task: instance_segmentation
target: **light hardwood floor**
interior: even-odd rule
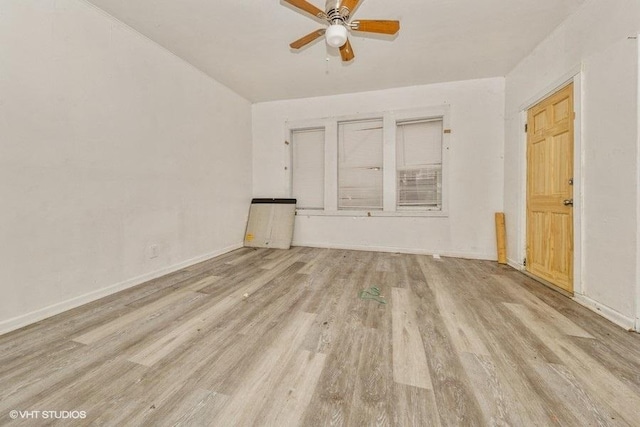
[[[538,426],[640,425],[640,336],[624,330],[510,268],[492,262],[408,255],[294,247],[290,251],[241,249],[119,293],[0,337],[0,425],[42,425],[51,420],[10,420],[10,410],[85,411],[87,418],[59,425],[191,425],[240,426],[337,425],[360,426],[385,425],[491,425]],[[388,304],[358,298],[359,291],[372,286],[379,287]]]

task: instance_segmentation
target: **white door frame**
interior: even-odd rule
[[[635,307],[635,317],[634,328],[636,332],[640,332],[640,188],[639,188],[636,196],[637,200],[637,206],[636,213],[637,217],[636,236],[636,284]],[[640,114],[638,114],[637,131],[637,155],[636,164],[637,178],[636,182],[640,182]],[[638,56],[637,77],[638,81],[637,86],[637,92],[638,112],[640,112],[640,34],[637,35],[636,41],[638,52]]]
[[[526,204],[527,196],[527,133],[523,131],[527,120],[527,114],[529,109],[570,83],[574,84],[574,111],[576,116],[574,123],[574,174],[573,197],[574,201],[573,224],[573,238],[574,242],[573,255],[573,288],[574,294],[581,295],[585,293],[585,287],[582,281],[583,251],[582,252],[584,234],[582,229],[583,207],[582,200],[584,176],[582,164],[583,159],[582,134],[582,82],[583,78],[582,65],[580,64],[547,86],[520,106],[520,125],[522,130],[520,142],[521,152],[520,159],[521,181],[519,207],[519,217],[521,226],[519,230],[520,252],[520,263],[525,259],[526,253],[527,238],[526,234],[527,226]],[[523,264],[520,269],[525,269]]]

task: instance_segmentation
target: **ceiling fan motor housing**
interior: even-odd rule
[[[326,43],[330,46],[338,48],[342,46],[346,43],[348,36],[348,31],[346,26],[349,13],[348,9],[340,6],[341,0],[326,0],[326,18],[329,24],[330,24],[325,34]]]
[[[326,12],[328,16],[330,12],[334,10],[339,12],[340,13],[344,16],[348,16],[350,12],[347,8],[342,6],[343,0],[327,0],[325,4],[325,12]]]

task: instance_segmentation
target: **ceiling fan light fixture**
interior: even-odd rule
[[[348,35],[347,29],[344,25],[340,24],[331,24],[327,29],[325,35],[326,42],[329,46],[333,47],[338,48],[342,46],[346,43]]]
[[[400,22],[396,20],[352,20],[352,13],[363,0],[326,0],[325,12],[305,0],[279,0],[294,7],[300,11],[326,22],[328,28],[322,28],[312,32],[289,44],[290,48],[297,51],[324,36],[327,45],[334,48],[339,48],[342,61],[346,63],[353,60],[355,56],[348,37],[350,31],[354,31],[390,35],[396,35],[400,29]]]

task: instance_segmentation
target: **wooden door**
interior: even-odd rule
[[[573,85],[571,84],[528,110],[527,137],[527,244],[526,267],[528,272],[568,292],[573,292],[573,154],[574,132]]]

